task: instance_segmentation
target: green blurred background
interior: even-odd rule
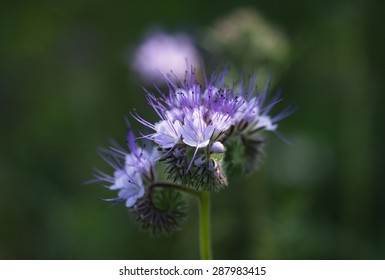
[[[92,178],[92,168],[97,167],[108,172],[112,171],[96,154],[96,146],[107,146],[109,136],[124,144],[125,127],[124,118],[135,108],[146,118],[150,118],[141,85],[127,64],[127,52],[140,42],[149,28],[160,27],[167,32],[187,32],[194,37],[209,71],[213,61],[223,66],[230,62],[235,70],[268,69],[273,79],[273,90],[283,88],[284,105],[295,104],[299,111],[280,123],[280,132],[293,143],[289,146],[274,135],[270,135],[265,162],[258,172],[249,177],[241,176],[230,178],[230,187],[213,196],[212,227],[214,257],[218,259],[385,259],[385,238],[383,166],[384,119],[382,115],[384,99],[383,80],[385,37],[383,20],[384,2],[376,1],[251,1],[129,1],[8,1],[2,4],[0,15],[0,117],[1,123],[0,188],[0,259],[198,259],[197,211],[195,201],[189,201],[190,215],[182,230],[168,237],[152,237],[134,224],[123,204],[113,207],[97,199],[114,196],[111,192],[96,185],[83,186],[82,182]],[[227,17],[242,7],[260,16],[284,38],[260,51],[242,34],[233,43],[219,42],[211,32]],[[251,31],[263,45],[272,31],[268,28],[259,34]],[[283,53],[270,51],[283,46]]]

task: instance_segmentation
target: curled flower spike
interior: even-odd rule
[[[186,216],[186,204],[180,192],[173,190],[153,190],[151,196],[135,204],[131,209],[134,218],[143,230],[150,230],[154,234],[167,234],[173,231],[180,229],[181,225],[184,221]]]
[[[186,211],[185,203],[182,196],[177,190],[169,189],[154,188],[153,185],[163,185],[160,183],[155,183],[157,179],[155,166],[159,159],[159,152],[157,147],[147,143],[140,146],[131,129],[129,127],[126,137],[126,141],[129,152],[114,142],[108,149],[100,148],[100,155],[114,170],[113,176],[108,175],[102,171],[96,170],[95,175],[95,179],[89,182],[102,182],[107,189],[117,192],[117,197],[103,200],[110,201],[114,203],[125,202],[125,206],[129,208],[134,218],[140,225],[142,229],[149,230],[154,234],[166,234],[179,229],[186,215]],[[183,154],[182,150],[175,149],[175,154]]]

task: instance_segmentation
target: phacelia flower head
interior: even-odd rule
[[[293,111],[289,108],[277,115],[271,116],[271,109],[281,100],[279,92],[267,102],[268,85],[261,91],[256,90],[255,77],[251,78],[248,84],[239,83],[228,86],[224,83],[228,69],[213,73],[209,78],[205,76],[202,83],[197,82],[196,71],[192,68],[185,72],[185,77],[182,81],[172,72],[164,77],[168,88],[167,93],[157,87],[158,95],[146,91],[148,103],[159,117],[155,122],[149,122],[135,112],[132,116],[151,131],[136,138],[129,127],[126,137],[128,151],[114,142],[109,148],[100,150],[100,155],[113,169],[113,176],[96,169],[94,182],[102,182],[107,189],[116,193],[116,197],[105,200],[115,202],[123,202],[129,208],[135,220],[139,222],[142,229],[148,229],[155,233],[166,233],[179,228],[184,219],[186,209],[181,191],[200,196],[199,191],[218,191],[229,185],[226,173],[231,168],[240,166],[244,171],[250,171],[256,168],[263,154],[263,146],[266,141],[264,132],[277,131],[279,121],[289,115]]]
[[[278,93],[270,102],[266,102],[268,85],[261,92],[257,92],[255,84],[255,77],[251,79],[247,88],[242,84],[229,87],[224,82],[228,69],[215,73],[202,84],[197,81],[195,70],[191,67],[190,71],[186,71],[184,81],[171,74],[165,76],[168,88],[168,95],[161,92],[159,97],[147,91],[147,98],[149,103],[159,116],[161,120],[153,125],[136,114],[134,118],[155,132],[144,136],[155,142],[159,147],[161,155],[160,159],[166,163],[168,175],[173,181],[180,182],[185,185],[210,190],[218,190],[227,185],[227,180],[224,170],[223,163],[228,154],[241,152],[244,162],[245,169],[252,169],[251,166],[255,164],[262,153],[261,145],[266,141],[262,135],[263,131],[275,131],[278,126],[277,122],[291,113],[290,109],[285,110],[281,113],[272,117],[269,111],[281,100]]]

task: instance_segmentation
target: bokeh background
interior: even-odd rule
[[[292,144],[285,144],[275,134],[270,135],[263,166],[252,176],[239,175],[230,179],[230,187],[213,196],[212,227],[214,257],[218,259],[385,259],[385,213],[383,173],[384,120],[383,116],[385,48],[383,17],[385,6],[383,1],[241,1],[94,1],[5,1],[0,12],[0,132],[0,259],[198,259],[197,210],[195,200],[189,201],[189,217],[182,230],[168,237],[153,237],[139,230],[122,204],[112,207],[98,199],[114,196],[109,191],[96,185],[81,185],[85,181],[91,179],[93,166],[111,173],[109,167],[97,156],[96,147],[107,145],[110,137],[124,144],[125,127],[124,118],[135,108],[146,118],[155,118],[148,113],[139,74],[131,69],[133,50],[143,41],[149,30],[160,29],[171,34],[180,32],[190,35],[209,73],[215,63],[219,65],[231,64],[233,75],[258,70],[262,88],[268,75],[272,77],[271,93],[282,87],[284,100],[280,108],[293,103],[298,107],[297,113],[280,122],[280,131]],[[134,128],[141,127],[133,121]]]

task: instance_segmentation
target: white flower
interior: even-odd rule
[[[126,207],[130,207],[134,205],[138,199],[142,197],[145,192],[141,177],[139,173],[132,167],[129,167],[124,170],[115,170],[114,175],[115,183],[109,187],[112,190],[119,190],[118,194],[118,198],[126,201]]]
[[[207,125],[203,118],[202,112],[198,109],[194,109],[194,111],[190,114],[186,115],[181,131],[184,143],[192,147],[201,148],[205,147],[209,144],[210,140],[215,128],[213,125]]]
[[[252,128],[255,130],[262,128],[263,128],[268,131],[272,131],[276,130],[277,126],[276,124],[273,124],[271,118],[267,116],[259,116],[255,126]]]
[[[152,136],[154,141],[163,148],[171,148],[175,146],[179,141],[181,136],[181,125],[180,121],[177,120],[172,123],[171,121],[167,120],[163,120],[157,123],[156,123],[154,127],[156,132]]]
[[[231,118],[229,114],[220,112],[214,112],[211,117],[211,122],[214,127],[215,127],[216,133],[222,132],[228,130],[233,123],[233,118]]]
[[[150,152],[140,147],[137,147],[134,153],[127,154],[125,158],[125,165],[129,168],[136,168],[140,174],[145,174],[149,176],[150,176],[152,167],[156,164],[155,163],[159,156],[159,154],[156,148],[153,148]]]

